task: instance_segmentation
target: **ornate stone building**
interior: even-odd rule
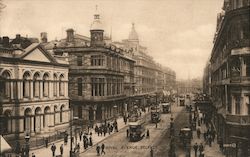
[[[233,143],[237,145],[236,147],[229,147],[225,148],[225,152],[226,156],[250,156],[250,136],[249,132],[250,128],[250,29],[249,19],[250,5],[250,0],[224,0],[223,11],[218,15],[217,22],[217,27],[214,40],[214,44],[211,55],[210,61],[211,65],[207,66],[210,70],[206,77],[205,81],[211,77],[211,88],[206,91],[211,90],[211,95],[213,104],[217,112],[214,117],[214,121],[218,135],[218,140],[222,141],[225,144],[229,144]],[[207,83],[205,83],[208,88],[210,87]]]
[[[170,90],[170,87],[174,88],[175,84],[175,78],[176,80],[175,72],[168,68],[162,66],[154,61],[152,56],[149,55],[146,47],[140,45],[139,41],[139,37],[135,29],[135,26],[133,22],[131,30],[129,34],[128,39],[126,39],[121,42],[115,42],[111,43],[114,44],[119,47],[128,51],[132,51],[133,55],[133,59],[136,61],[134,69],[134,80],[135,82],[133,96],[134,103],[140,106],[150,105],[152,103],[156,101],[155,97],[157,92],[158,93],[162,93],[162,91],[166,90]]]
[[[50,54],[38,43],[34,43],[27,38],[24,38],[17,34],[17,37],[10,41],[8,37],[3,37],[0,44],[0,60],[1,92],[2,97],[0,101],[3,118],[3,123],[1,128],[5,137],[17,140],[20,136],[21,140],[25,134],[28,133],[32,136],[38,135],[44,133],[54,132],[57,130],[64,130],[68,128],[69,124],[69,109],[68,86],[68,62],[62,57],[59,58]]]
[[[95,14],[93,22],[90,31],[91,36],[90,40],[90,44],[78,45],[79,44],[74,45],[71,43],[75,41],[65,41],[68,43],[59,43],[54,49],[54,53],[60,55],[68,55],[70,67],[69,74],[69,83],[70,81],[69,89],[71,104],[74,108],[74,116],[78,117],[85,122],[101,121],[107,119],[123,114],[127,111],[127,104],[126,106],[127,95],[133,87],[133,82],[134,60],[130,57],[129,52],[118,48],[116,46],[108,44],[105,39],[104,32],[99,14]]]

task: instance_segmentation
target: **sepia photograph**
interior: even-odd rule
[[[145,157],[250,157],[250,0],[0,0],[0,157]]]

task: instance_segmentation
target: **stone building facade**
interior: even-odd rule
[[[176,75],[174,71],[169,68],[164,67],[158,63],[155,62],[152,56],[150,56],[148,51],[146,47],[142,46],[139,41],[139,37],[137,33],[135,28],[135,24],[133,22],[131,30],[129,34],[128,39],[122,40],[122,42],[113,42],[116,46],[123,49],[128,51],[132,51],[133,55],[133,59],[137,62],[135,62],[134,73],[134,79],[135,83],[134,86],[133,103],[137,105],[142,106],[151,105],[149,104],[154,103],[157,101],[156,94],[157,93],[161,95],[162,91],[168,90],[170,91],[175,85]]]
[[[27,133],[31,135],[31,136],[45,133],[55,132],[57,130],[64,130],[68,128],[69,124],[69,108],[68,85],[68,62],[63,58],[58,58],[51,55],[38,43],[23,44],[27,39],[22,37],[22,39],[18,41],[14,39],[10,42],[8,37],[4,37],[0,45],[0,59],[1,93],[1,110],[3,117],[3,126],[1,131],[5,137],[12,139],[17,139],[22,137]]]
[[[229,144],[233,143],[237,145],[237,148],[231,147],[225,148],[225,153],[227,157],[236,156],[250,156],[250,133],[249,135],[250,127],[250,29],[249,20],[250,4],[250,0],[225,0],[224,3],[222,12],[218,14],[217,23],[217,27],[214,40],[214,44],[211,55],[210,61],[210,65],[205,68],[211,69],[204,80],[205,81],[211,77],[211,90],[209,87],[208,82],[203,82],[211,92],[212,102],[217,112],[215,113],[214,120],[218,135],[218,140],[222,141],[225,144]]]
[[[85,122],[101,121],[112,118],[127,112],[127,103],[126,105],[127,98],[126,94],[131,93],[133,86],[133,82],[134,60],[130,57],[129,52],[118,48],[115,46],[107,43],[104,38],[104,30],[103,30],[99,14],[95,14],[94,17],[90,32],[91,35],[90,40],[90,44],[80,45],[72,45],[72,41],[66,41],[68,44],[59,43],[53,50],[55,54],[62,55],[68,55],[70,67],[69,72],[69,83],[70,81],[69,90],[70,102],[74,109],[74,116],[78,117]]]

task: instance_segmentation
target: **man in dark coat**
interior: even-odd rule
[[[51,147],[52,155],[54,157],[55,156],[56,146],[55,147],[54,142]]]
[[[195,153],[195,157],[197,157],[198,145],[196,142],[195,145],[193,147]]]
[[[200,153],[200,156],[204,150],[204,147],[202,143],[201,142],[198,148]]]
[[[89,146],[92,146],[93,145],[92,138],[90,135],[89,140]]]
[[[104,142],[101,146],[101,154],[105,154],[105,150],[104,152],[105,147]]]
[[[48,147],[48,138],[46,136],[45,141],[45,145],[47,149]]]
[[[100,156],[100,147],[97,143],[96,149],[97,153],[97,156]]]
[[[62,157],[63,154],[63,143],[60,147],[60,153]]]

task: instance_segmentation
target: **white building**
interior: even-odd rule
[[[3,128],[4,137],[11,138],[23,137],[27,132],[32,136],[43,133],[55,132],[57,130],[65,130],[69,125],[69,109],[68,86],[68,62],[65,58],[53,56],[43,49],[41,45],[37,43],[33,43],[25,48],[21,48],[20,44],[18,48],[10,44],[0,44],[0,66],[1,90],[0,92],[2,96],[0,104],[0,109],[2,103],[2,114],[4,115]],[[8,42],[7,38],[4,42]]]

